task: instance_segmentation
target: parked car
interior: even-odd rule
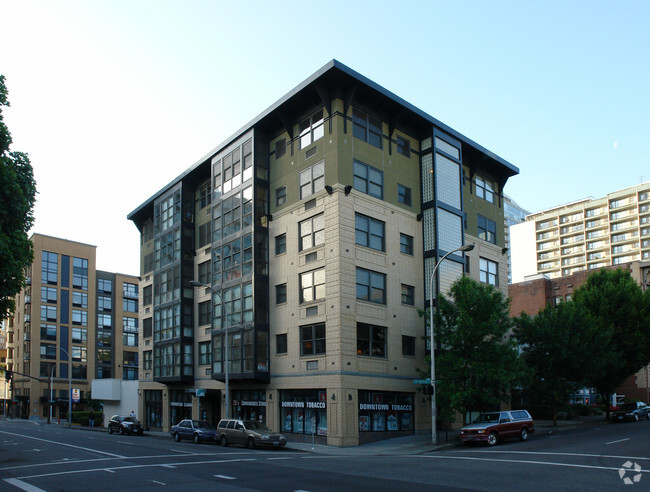
[[[123,435],[124,434],[133,435],[131,434],[143,435],[143,427],[136,417],[113,415],[108,423],[108,433],[118,432]]]
[[[285,446],[287,442],[287,438],[283,434],[275,433],[264,424],[260,422],[234,419],[222,419],[217,426],[218,438],[223,446],[233,443],[245,445],[250,448],[254,448],[260,446],[264,446],[280,448]]]
[[[204,441],[214,441],[216,437],[216,430],[210,423],[203,421],[186,419],[171,427],[170,433],[176,442],[178,442],[182,439],[190,439],[194,441],[194,443],[198,444]]]
[[[464,442],[486,442],[489,446],[494,446],[500,441],[509,438],[518,438],[523,441],[527,439],[529,435],[535,432],[534,422],[528,411],[524,410],[514,410],[510,411],[505,411],[481,413],[476,420],[472,424],[465,426],[461,429],[460,440]]]
[[[624,403],[619,406],[617,410],[613,411],[610,416],[612,422],[618,422],[627,420],[637,422],[642,418],[650,419],[650,408],[644,402],[636,402],[632,403]]]

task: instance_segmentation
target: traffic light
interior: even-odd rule
[[[8,369],[5,369],[5,380],[8,381],[10,380],[12,375],[12,371]]]

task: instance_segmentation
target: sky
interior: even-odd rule
[[[0,74],[5,74],[11,106],[2,112],[14,140],[11,150],[29,153],[38,187],[34,232],[97,246],[97,269],[139,275],[139,232],[126,215],[333,58],[340,61],[519,168],[521,174],[508,180],[504,192],[530,213],[588,197],[599,198],[650,179],[650,1],[440,1],[330,0],[323,2],[248,0],[0,0]]]

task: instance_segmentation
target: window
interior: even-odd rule
[[[299,223],[299,234],[300,236],[299,251],[301,251],[320,245],[324,243],[324,214],[320,214]]]
[[[123,320],[123,332],[137,333],[138,331],[138,318],[124,317]]]
[[[98,311],[102,311],[111,312],[112,310],[112,299],[111,297],[103,296],[98,296],[97,303],[97,307]]]
[[[407,139],[398,135],[396,140],[397,144],[397,152],[407,157],[410,157],[410,140]]]
[[[138,300],[134,299],[123,299],[123,310],[126,312],[138,313]]]
[[[143,288],[143,304],[146,305],[150,305],[152,302],[152,286],[150,285]]]
[[[407,356],[415,356],[415,337],[402,335],[402,355]]]
[[[374,197],[381,199],[383,199],[383,173],[380,171],[370,166],[355,160],[354,163],[354,176],[353,181],[354,185],[354,189]]]
[[[480,273],[480,280],[481,282],[496,286],[498,285],[498,265],[494,262],[480,257],[479,265]]]
[[[134,381],[138,379],[138,368],[136,367],[124,367],[123,370],[123,380],[129,380]]]
[[[410,305],[414,305],[414,287],[402,283],[401,288],[401,300],[402,304]]]
[[[362,323],[357,323],[357,354],[359,355],[386,358],[386,328]]]
[[[282,234],[275,237],[275,254],[277,255],[282,254],[286,252],[286,234]]]
[[[492,184],[486,180],[482,178],[477,176],[475,181],[476,189],[476,195],[481,198],[482,198],[491,203],[494,203],[494,194]]]
[[[154,269],[157,270],[170,264],[180,259],[181,230],[177,228],[166,233],[154,241]]]
[[[316,300],[325,298],[325,269],[319,269],[300,274],[300,303],[310,302]]]
[[[324,160],[317,163],[301,172],[299,176],[300,194],[300,199],[303,199],[312,195],[324,189]]]
[[[41,358],[44,359],[56,359],[56,345],[48,344],[41,344],[40,346],[40,350]]]
[[[99,329],[101,330],[97,330],[97,346],[100,347],[108,347],[112,346],[112,338],[111,333],[109,330],[105,330]]]
[[[82,362],[87,362],[87,348],[84,346],[73,346],[71,350],[71,357],[73,361]]]
[[[496,222],[492,220],[486,218],[478,214],[478,237],[491,243],[496,245]]]
[[[353,132],[354,136],[378,148],[382,149],[382,125],[381,121],[366,114],[354,108],[353,113]]]
[[[361,268],[357,268],[356,273],[356,299],[368,301],[380,304],[386,304],[386,294],[385,289],[386,275]]]
[[[87,326],[87,314],[89,314],[85,311],[77,310],[73,309],[72,312],[72,323],[76,325]],[[109,320],[111,317],[111,315],[98,315],[101,316],[108,316]]]
[[[98,293],[103,293],[108,294],[112,293],[112,282],[111,280],[103,279],[98,279]]]
[[[43,251],[42,256],[42,266],[41,264],[42,272],[42,283],[46,284],[57,285],[58,269],[58,255],[54,253]]]
[[[407,187],[400,184],[398,184],[398,202],[406,205],[411,206],[412,202],[412,196],[411,189]]]
[[[42,324],[41,327],[41,340],[56,341],[57,337],[56,325]]]
[[[287,302],[287,286],[285,282],[284,284],[276,285],[275,288],[276,304],[282,304]]]
[[[287,334],[278,334],[280,335],[276,335],[276,354],[286,354],[287,352]]]
[[[52,303],[57,304],[57,289],[49,287],[41,287],[41,303]]]
[[[152,335],[152,318],[145,318],[143,321],[143,336],[146,337],[151,337]]]
[[[151,370],[152,368],[152,351],[150,350],[148,351],[143,351],[143,369],[147,370]]]
[[[355,240],[356,244],[374,249],[380,251],[385,251],[385,223],[360,214],[355,214]]]
[[[88,290],[88,260],[80,258],[73,257],[73,287],[79,289],[84,290]]]
[[[211,306],[211,301],[205,301],[198,304],[198,315],[199,319],[198,321],[199,325],[210,325],[212,317]]]
[[[286,203],[287,197],[287,190],[286,185],[276,189],[275,196],[276,194],[276,206],[278,206],[282,205]]]
[[[209,260],[198,265],[198,282],[205,284],[211,284],[211,261]]]
[[[211,342],[199,342],[199,365],[207,365],[211,364],[211,353],[212,351],[211,346]]]
[[[199,226],[198,231],[198,243],[197,248],[201,248],[211,243],[212,235],[212,222],[210,221]]]
[[[326,340],[325,323],[318,323],[318,324],[302,326],[300,327],[301,349],[301,356],[306,356],[324,354],[326,353]]]
[[[400,233],[400,252],[409,255],[413,255],[413,237],[402,233]]]
[[[300,148],[302,149],[324,136],[324,127],[323,110],[321,109],[301,122],[299,126],[300,140]]]
[[[88,294],[86,293],[73,291],[72,294],[72,305],[76,307],[88,308]]]
[[[199,197],[200,209],[204,208],[211,204],[212,193],[211,190],[211,183],[206,183],[199,191]]]
[[[98,319],[97,326],[101,328],[103,327],[107,328],[111,328],[112,326],[112,315],[108,314],[98,314]],[[73,310],[73,324],[74,322],[74,314],[75,312]],[[86,323],[82,323],[83,326],[86,326]],[[86,314],[85,312],[82,314]]]
[[[51,306],[41,305],[41,321],[52,321],[56,322],[57,318],[57,310],[56,306]]]
[[[287,142],[286,138],[283,138],[275,142],[275,158],[278,159],[282,157],[286,152]]]
[[[84,328],[72,327],[72,341],[75,343],[86,343],[87,341],[87,329]]]
[[[138,284],[124,283],[123,286],[123,297],[133,299],[138,299]]]

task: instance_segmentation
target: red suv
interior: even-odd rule
[[[523,441],[527,439],[529,434],[535,433],[534,422],[527,410],[513,410],[511,411],[505,411],[482,413],[472,424],[465,426],[461,429],[460,440],[464,442],[476,442],[480,441],[485,442],[490,446],[494,446],[501,440],[508,438],[518,438]]]

